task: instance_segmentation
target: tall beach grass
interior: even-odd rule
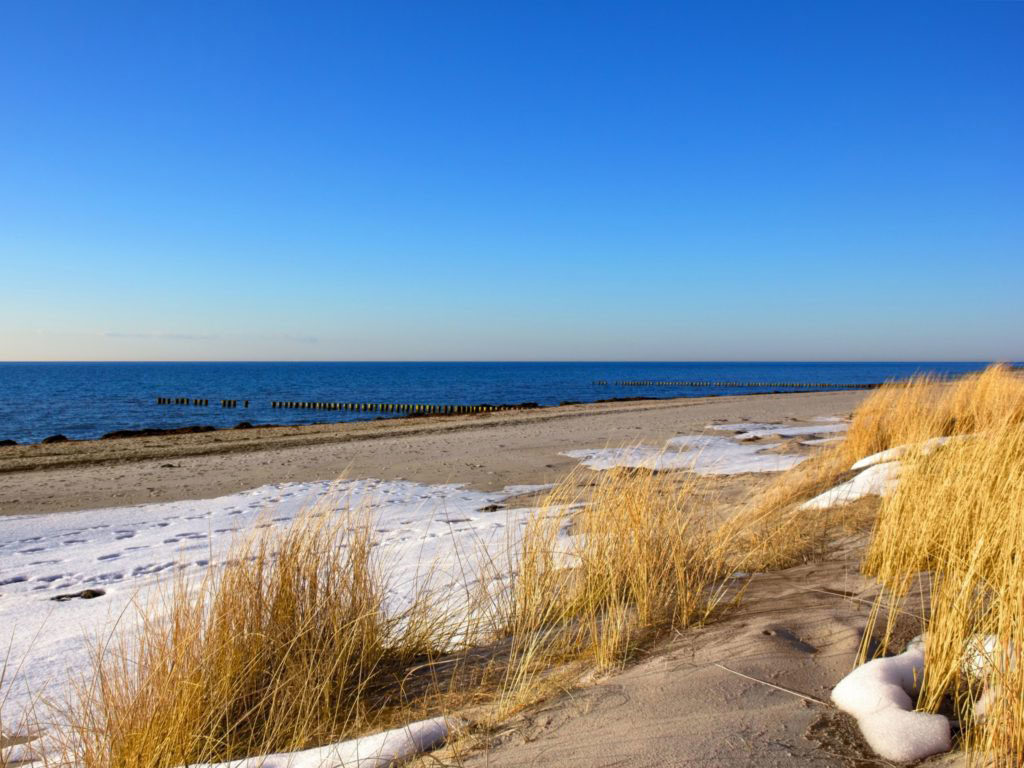
[[[95,675],[82,681],[67,725],[61,732],[62,762],[86,768],[168,768],[317,746],[471,704],[486,704],[493,722],[568,684],[557,670],[613,669],[672,630],[707,620],[729,595],[729,542],[713,516],[706,515],[707,487],[697,476],[641,471],[614,471],[598,474],[590,486],[570,477],[550,494],[511,541],[511,574],[498,573],[501,556],[476,587],[465,587],[467,599],[451,600],[425,587],[397,610],[389,604],[389,564],[374,540],[372,518],[355,510],[339,515],[315,509],[282,531],[267,527],[239,543],[220,566],[210,568],[199,581],[179,579],[142,608],[143,622],[134,630],[117,633],[97,649]]]
[[[751,569],[784,567],[816,553],[840,525],[866,526],[872,532],[864,561],[864,572],[877,578],[885,588],[871,616],[887,615],[880,649],[885,649],[901,606],[918,615],[920,606],[902,606],[922,584],[930,598],[922,630],[926,637],[926,668],[918,707],[931,711],[952,705],[963,726],[963,743],[972,762],[1007,767],[1024,763],[1024,591],[1024,377],[1003,365],[996,365],[951,383],[926,376],[888,384],[868,396],[853,415],[846,438],[795,469],[782,474],[734,520],[737,540],[745,541]],[[799,504],[855,474],[850,467],[856,460],[899,446],[906,446],[899,484],[875,509],[859,509],[869,517],[848,514],[845,505],[826,510],[802,510]],[[938,450],[922,450],[922,444],[934,437],[952,438]]]
[[[1020,656],[1024,641],[1024,427],[1012,414],[1002,424],[989,424],[972,439],[953,442],[934,454],[917,456],[907,462],[898,488],[883,501],[864,567],[887,587],[890,600],[898,604],[918,578],[928,578],[931,590],[925,649],[926,661],[919,708],[935,712],[949,699],[965,727],[965,743],[974,758],[983,758],[988,765],[1020,766],[1024,761],[1024,668]]]
[[[116,634],[97,649],[95,675],[82,681],[64,739],[65,761],[84,768],[152,768],[214,762],[329,743],[363,731],[391,725],[390,712],[404,708],[400,680],[410,667],[437,652],[448,642],[452,624],[417,598],[396,613],[386,610],[387,575],[374,544],[372,518],[357,511],[333,516],[314,508],[282,532],[266,527],[237,545],[222,566],[209,568],[198,582],[181,577],[142,608],[143,622],[137,629]]]

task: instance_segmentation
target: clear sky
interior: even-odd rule
[[[536,2],[122,3],[116,2],[0,2],[0,360],[321,359],[955,360],[1024,359],[1024,2],[759,2],[729,3]]]

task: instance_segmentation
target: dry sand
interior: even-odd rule
[[[831,689],[853,666],[877,588],[858,574],[863,539],[852,539],[825,561],[754,576],[740,607],[720,622],[683,632],[640,663],[595,684],[578,689],[520,715],[502,728],[488,746],[463,758],[466,768],[585,766],[589,768],[705,766],[775,768],[790,766],[885,766],[862,741],[854,720],[828,704]],[[898,633],[908,639],[921,629],[918,621],[908,617],[898,624]],[[926,760],[927,765],[959,765],[960,757],[953,753]]]
[[[224,430],[201,434],[74,442],[0,448],[0,514],[31,514],[221,496],[272,483],[330,480],[342,475],[355,478],[403,479],[427,483],[458,482],[486,492],[514,484],[554,482],[577,463],[559,453],[563,451],[646,442],[656,446],[674,435],[698,433],[712,422],[809,420],[815,417],[849,414],[866,394],[860,391],[770,395],[718,397],[576,405],[515,412],[452,417],[416,418],[310,426]]]

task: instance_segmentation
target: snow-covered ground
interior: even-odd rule
[[[728,438],[713,436],[680,436],[669,440],[663,449],[640,445],[632,447],[576,450],[563,453],[579,460],[590,469],[603,470],[618,467],[645,468],[654,470],[685,469],[701,474],[717,474],[726,475],[750,472],[774,472],[791,468],[804,460],[805,456],[772,452],[765,446],[738,443]]]
[[[643,468],[655,470],[684,469],[700,474],[728,475],[755,472],[775,472],[787,470],[807,459],[807,455],[779,453],[773,450],[777,443],[761,442],[761,438],[831,435],[805,441],[807,445],[817,444],[835,439],[835,434],[847,430],[848,424],[833,417],[819,417],[814,424],[794,425],[745,422],[733,424],[709,424],[709,429],[736,433],[729,437],[711,435],[679,436],[668,440],[663,448],[640,445],[627,447],[574,450],[562,454],[577,459],[588,467],[599,471],[618,467]]]
[[[2,712],[6,727],[18,724],[35,696],[62,697],[70,674],[88,670],[91,643],[107,635],[116,622],[124,623],[133,615],[132,600],[144,600],[146,591],[175,572],[199,573],[221,557],[242,530],[257,526],[285,525],[320,500],[340,510],[366,507],[375,515],[377,536],[392,577],[391,604],[400,608],[429,569],[432,587],[472,583],[481,572],[475,559],[489,549],[498,558],[507,551],[508,539],[527,517],[529,509],[490,509],[513,496],[539,487],[510,487],[495,493],[474,492],[459,486],[361,480],[338,483],[277,484],[219,498],[45,515],[0,518],[0,655],[10,647],[8,677],[18,673]],[[84,590],[103,590],[101,597],[55,601],[56,596],[74,594]]]
[[[834,421],[830,418],[819,418],[817,424],[787,426],[782,424],[753,423],[747,422],[731,424],[721,424],[709,425],[713,429],[733,432],[736,439],[741,441],[758,440],[767,437],[791,437],[809,435],[820,435],[832,433],[845,432],[848,428],[848,424],[840,421]]]
[[[822,509],[847,504],[870,495],[884,496],[894,490],[898,483],[902,465],[900,461],[891,461],[871,465],[849,480],[834,487],[803,503],[800,509]]]
[[[952,439],[964,439],[970,436],[962,436],[955,438],[941,437],[932,438],[921,443],[900,445],[865,457],[852,464],[850,470],[860,472],[850,479],[801,504],[801,509],[822,509],[847,504],[870,495],[884,496],[893,492],[899,483],[903,465],[901,461],[913,452],[922,455],[933,453]]]

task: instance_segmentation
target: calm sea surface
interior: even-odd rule
[[[339,411],[271,409],[271,401],[376,402],[422,404],[508,404],[529,402],[552,406],[564,401],[590,402],[614,397],[690,397],[773,391],[780,387],[751,387],[617,386],[616,380],[647,380],[872,384],[925,372],[953,375],[985,367],[981,363],[378,363],[0,363],[0,438],[32,443],[59,432],[73,439],[95,438],[112,430],[199,425],[230,427],[242,421],[258,424],[297,424],[379,418],[380,414]],[[156,405],[157,397],[209,399],[209,407]],[[249,408],[221,409],[221,399],[250,400]]]

